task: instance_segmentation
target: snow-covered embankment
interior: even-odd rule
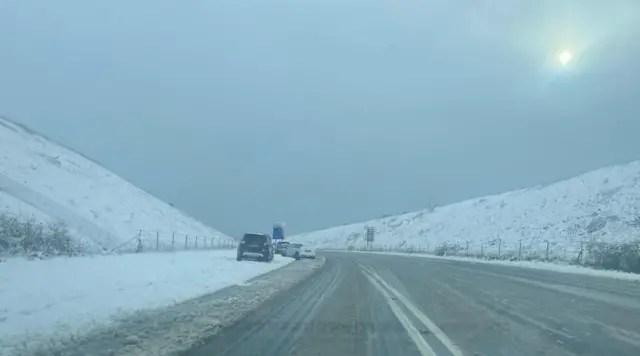
[[[179,310],[181,303],[251,279],[289,264],[293,260],[277,256],[272,263],[248,262],[237,263],[234,250],[220,250],[171,253],[158,253],[67,258],[38,261],[29,261],[21,259],[10,259],[0,265],[0,355],[26,354],[40,348],[52,349],[77,347],[90,335],[101,335],[106,330],[112,330],[109,335],[129,335],[113,331],[117,330],[135,315],[156,315],[159,320],[172,308]],[[147,339],[158,323],[150,321],[151,325],[137,325],[142,337]],[[197,317],[201,313],[191,307],[192,314],[171,315],[176,319],[172,325],[181,320]],[[237,296],[238,303],[250,306],[261,299],[262,295],[255,294],[252,300],[244,300],[245,296]],[[203,306],[216,311],[223,320],[226,307]],[[233,307],[237,307],[233,299],[226,301]],[[116,337],[115,341],[126,343]],[[207,327],[196,323],[196,327]],[[280,288],[276,282],[274,289]]]

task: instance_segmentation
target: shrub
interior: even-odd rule
[[[48,224],[44,224],[36,221],[35,217],[22,215],[17,216],[6,213],[0,213],[0,254],[16,255],[21,255],[33,258],[44,258],[62,255],[67,255],[71,256],[78,253],[78,248],[73,242],[69,234],[67,226],[64,222],[57,222]]]
[[[612,244],[601,242],[592,243],[587,246],[585,258],[585,265],[595,268],[611,270],[616,270],[635,273],[640,273],[640,240],[635,241]]]

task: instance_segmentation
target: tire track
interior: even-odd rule
[[[202,346],[184,353],[183,356],[250,356],[254,355],[271,356],[279,356],[288,355],[293,347],[314,319],[325,300],[330,297],[342,280],[343,272],[341,265],[329,262],[316,274],[300,284],[292,291],[259,306],[257,310],[222,333],[210,339]]]

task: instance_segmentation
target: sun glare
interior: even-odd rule
[[[558,60],[562,66],[566,66],[573,58],[573,54],[569,51],[567,50],[563,50],[558,56]]]

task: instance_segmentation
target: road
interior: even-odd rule
[[[264,304],[256,312],[183,356],[303,356],[387,356],[464,355],[468,356],[613,355],[640,356],[640,283],[585,275],[569,274],[541,270],[425,258],[337,252],[326,254],[327,262],[319,272],[277,298]]]

